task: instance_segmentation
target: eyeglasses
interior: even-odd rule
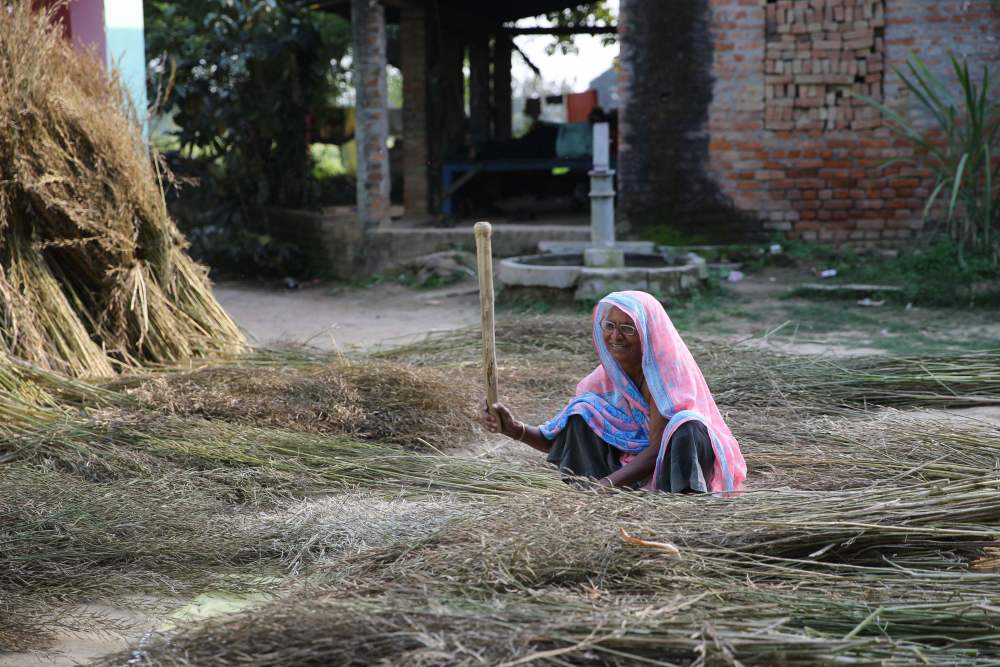
[[[604,320],[600,323],[603,330],[606,334],[613,334],[616,330],[626,337],[635,337],[638,333],[637,328],[631,324],[618,324],[608,320]]]

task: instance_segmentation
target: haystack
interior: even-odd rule
[[[143,142],[141,126],[117,77],[109,78],[95,58],[76,53],[51,24],[45,12],[31,12],[31,3],[15,3],[0,14],[0,302],[0,344],[4,353],[71,376],[109,376],[119,369],[150,362],[169,363],[197,356],[239,352],[245,347],[242,335],[211,294],[205,270],[185,255],[185,240],[167,214],[156,162]]]
[[[449,449],[469,444],[476,418],[473,386],[463,377],[434,368],[416,368],[408,365],[373,359],[350,360],[336,357],[323,363],[295,364],[280,363],[249,366],[221,364],[186,372],[170,372],[124,378],[111,386],[119,388],[140,409],[223,422],[355,438],[399,445],[411,449]]]

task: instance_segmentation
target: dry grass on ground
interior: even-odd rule
[[[966,362],[964,357],[876,361],[860,366],[784,360],[796,391],[776,392],[770,360],[715,346],[693,345],[746,453],[751,472],[747,493],[734,498],[612,493],[565,485],[539,461],[513,461],[504,450],[480,455],[407,451],[418,430],[434,438],[468,426],[467,406],[451,398],[426,408],[425,392],[476,400],[475,331],[393,352],[394,360],[300,358],[264,353],[194,371],[141,376],[111,387],[112,406],[76,414],[58,400],[62,417],[13,434],[0,444],[5,494],[0,494],[0,534],[23,530],[17,550],[3,552],[16,596],[5,598],[2,643],[14,647],[25,628],[69,629],[81,623],[51,599],[220,585],[232,582],[280,593],[282,599],[236,615],[184,625],[97,664],[118,665],[137,658],[149,665],[238,663],[251,666],[347,664],[774,664],[987,664],[1000,658],[995,612],[1000,605],[996,526],[1000,521],[995,465],[1000,458],[1000,427],[877,407],[843,397],[881,395],[896,405],[993,400],[995,355],[979,355],[975,372],[942,374]],[[570,332],[570,320],[503,322],[508,388],[540,413],[558,406],[592,362],[589,338]],[[435,433],[416,418],[431,410],[448,426]],[[382,409],[387,430],[371,433],[365,423]],[[245,577],[254,572],[282,576],[281,583],[254,583]],[[29,552],[47,555],[30,568]]]
[[[751,493],[732,500],[624,493],[603,496],[569,488],[516,494],[499,501],[472,504],[434,533],[418,539],[365,549],[324,564],[318,587],[256,610],[192,626],[148,644],[141,652],[146,664],[219,664],[238,659],[251,665],[394,664],[408,665],[521,664],[736,664],[907,664],[915,657],[926,664],[986,664],[1000,656],[994,610],[1000,599],[997,575],[977,568],[995,536],[990,525],[1000,518],[996,482],[988,476],[955,483],[924,482],[836,492]],[[126,654],[99,663],[120,665]]]
[[[354,361],[343,359],[320,364],[260,366],[256,367],[216,366],[190,372],[160,374],[124,380],[116,385],[143,410],[241,424],[364,439],[416,449],[449,449],[463,444],[471,437],[475,422],[471,389],[461,376],[432,368],[417,368],[387,361]]]

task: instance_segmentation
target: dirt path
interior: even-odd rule
[[[769,268],[747,274],[739,283],[725,283],[721,294],[670,307],[669,312],[684,336],[713,337],[792,354],[847,356],[890,354],[914,354],[990,348],[1000,336],[1000,323],[993,312],[955,311],[889,304],[876,308],[860,307],[855,300],[811,300],[789,296],[789,289],[812,278],[798,269]],[[275,346],[305,343],[324,350],[371,350],[411,342],[433,331],[444,331],[477,325],[479,316],[476,282],[471,280],[440,289],[417,289],[398,284],[380,284],[368,287],[317,285],[295,290],[270,288],[251,283],[221,283],[215,287],[215,295],[255,346]]]
[[[374,349],[411,342],[432,331],[457,329],[478,323],[478,293],[474,282],[465,282],[453,286],[437,289],[415,289],[396,284],[383,284],[364,288],[312,286],[294,290],[274,289],[246,283],[219,283],[213,290],[221,304],[256,346],[307,344],[324,350]]]

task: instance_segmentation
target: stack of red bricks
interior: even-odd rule
[[[765,105],[765,127],[770,130],[797,130],[870,129],[881,125],[878,113],[853,93],[881,101],[883,92],[885,0],[766,0]]]

